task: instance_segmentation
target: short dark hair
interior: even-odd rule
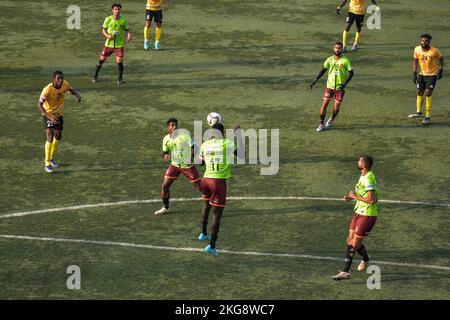
[[[343,46],[343,43],[338,41],[336,42],[335,42],[334,46],[337,45]]]
[[[169,123],[174,123],[178,124],[178,120],[175,118],[171,118],[167,120],[167,125],[171,124]]]
[[[57,75],[61,75],[59,76],[63,77],[63,72],[58,70],[56,71],[54,71],[53,76],[54,79],[56,76]]]
[[[122,8],[121,4],[119,3],[115,3],[110,7],[113,9],[116,7],[121,8]]]
[[[432,38],[430,34],[423,34],[419,37],[422,38],[427,38],[429,40],[433,39]]]
[[[219,130],[222,134],[223,136],[224,134],[224,130],[225,132],[223,124],[219,123],[215,123],[212,127],[212,129],[214,129]]]
[[[369,168],[369,169],[372,168],[373,162],[373,158],[371,156],[367,155],[361,155],[360,158],[360,160],[361,158],[364,164],[364,167]]]

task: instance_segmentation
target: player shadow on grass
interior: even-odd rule
[[[82,172],[86,171],[90,172],[103,171],[120,171],[143,170],[141,169],[150,170],[155,168],[164,168],[168,165],[162,163],[142,162],[127,162],[125,163],[105,163],[99,164],[77,163],[61,163],[61,169],[55,170],[52,174],[67,175],[74,173]]]
[[[379,124],[373,124],[355,125],[351,125],[345,126],[347,125],[336,127],[336,130],[349,131],[355,130],[374,129],[393,129],[397,128],[410,129],[420,128],[439,127],[443,127],[450,126],[450,123],[446,122],[433,122],[427,125],[423,125],[419,122],[415,123],[405,124],[391,124],[387,125]],[[326,130],[322,132],[332,131],[334,130]]]

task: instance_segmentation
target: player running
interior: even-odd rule
[[[346,47],[348,36],[349,31],[354,22],[356,21],[356,26],[357,30],[354,43],[351,49],[353,51],[358,49],[358,43],[360,39],[361,35],[361,31],[366,11],[365,0],[350,0],[349,6],[349,10],[343,34],[343,52],[347,51]],[[340,14],[341,7],[344,7],[348,0],[342,0],[336,10],[337,14]],[[377,6],[377,11],[380,10],[376,1],[372,0],[370,1]]]
[[[54,71],[52,82],[43,89],[39,99],[37,107],[39,112],[41,113],[46,135],[45,152],[45,163],[44,168],[45,172],[50,173],[54,172],[53,168],[59,168],[59,165],[54,161],[54,157],[57,151],[62,135],[63,125],[64,121],[63,116],[64,111],[65,93],[68,92],[76,97],[79,104],[81,101],[81,97],[78,93],[64,78],[63,72],[59,71]]]
[[[421,42],[420,46],[415,47],[414,51],[413,68],[413,81],[417,86],[417,109],[416,113],[410,114],[408,118],[422,117],[422,110],[423,96],[425,93],[426,107],[426,113],[425,118],[422,123],[425,124],[430,124],[431,119],[432,101],[432,93],[435,88],[437,80],[442,78],[443,74],[444,58],[438,49],[430,45],[432,37],[428,34],[424,34],[420,36]],[[419,77],[417,77],[417,71],[419,65],[420,69]]]
[[[318,132],[322,131],[326,128],[331,128],[334,121],[340,110],[340,106],[343,100],[345,93],[345,88],[351,80],[354,74],[350,61],[347,57],[343,55],[343,46],[341,42],[336,42],[333,47],[334,55],[327,58],[323,65],[323,69],[319,73],[315,80],[314,79],[310,85],[311,90],[318,80],[328,71],[328,76],[327,85],[323,95],[323,101],[320,112],[320,123],[316,131]],[[327,108],[329,103],[334,96],[335,101],[333,111],[329,120],[324,124]]]
[[[351,221],[349,229],[349,234],[347,240],[347,249],[344,267],[343,271],[331,278],[334,280],[344,280],[351,279],[350,268],[356,251],[361,255],[363,260],[358,266],[358,271],[364,271],[369,263],[370,258],[364,245],[362,242],[365,236],[367,236],[372,229],[377,219],[378,211],[378,189],[374,173],[371,169],[373,164],[373,158],[367,155],[362,155],[358,161],[358,169],[362,172],[359,180],[355,187],[355,192],[351,191],[342,199],[345,201],[357,200],[354,209],[354,215]]]
[[[170,118],[167,122],[168,134],[164,137],[162,147],[163,154],[162,155],[165,161],[171,161],[167,170],[165,173],[161,193],[163,204],[162,208],[154,212],[155,215],[162,215],[169,212],[169,208],[170,188],[174,181],[182,174],[185,176],[200,190],[200,178],[197,170],[193,164],[194,146],[195,142],[192,140],[188,131],[182,129],[178,129],[178,120],[174,118]]]

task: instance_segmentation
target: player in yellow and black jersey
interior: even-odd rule
[[[349,12],[347,17],[345,26],[343,34],[343,52],[347,51],[346,47],[347,43],[348,35],[350,28],[356,20],[356,26],[357,30],[354,43],[352,47],[352,51],[358,49],[358,45],[361,35],[361,31],[363,24],[365,13],[366,13],[365,0],[350,0],[349,7]],[[338,6],[336,10],[337,14],[341,14],[340,13],[341,8],[347,3],[347,0],[342,0]],[[376,0],[370,0],[373,4],[377,5],[377,11],[379,8]]]

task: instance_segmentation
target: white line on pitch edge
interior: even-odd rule
[[[132,204],[153,203],[157,203],[161,202],[161,199],[148,199],[146,200],[134,200],[114,202],[99,203],[56,208],[45,209],[13,213],[0,215],[0,219],[33,215],[43,213],[77,210],[100,207],[119,206]],[[342,201],[342,198],[317,197],[295,196],[286,196],[284,197],[280,196],[266,197],[260,196],[262,197],[228,197],[227,200],[301,200],[324,201]],[[410,205],[436,206],[437,207],[450,207],[450,203],[441,203],[429,202],[413,201],[391,200],[383,199],[378,201],[381,203],[405,204]],[[202,198],[174,198],[169,201],[176,202],[181,202],[198,201]]]
[[[140,244],[121,242],[105,241],[78,239],[44,237],[37,237],[13,235],[0,235],[0,238],[8,239],[37,241],[60,242],[77,243],[98,245],[113,246],[139,248],[157,250],[189,252],[203,252],[203,249],[195,248],[172,247],[164,246],[158,246],[146,244]],[[344,259],[340,258],[323,256],[318,256],[302,254],[286,254],[280,253],[258,252],[233,251],[227,250],[219,250],[220,252],[225,254],[244,255],[258,256],[281,257],[301,258],[315,260],[328,260],[341,262]],[[450,267],[445,266],[429,265],[410,263],[393,262],[373,260],[372,263],[376,264],[407,267],[414,268],[418,268],[433,269],[450,271]]]

